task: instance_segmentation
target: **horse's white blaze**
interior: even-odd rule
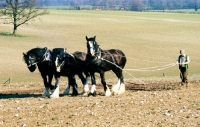
[[[111,92],[108,86],[107,87],[106,85],[107,89],[105,93],[105,96],[110,96],[111,94]]]
[[[63,93],[63,95],[69,95],[70,90],[70,86],[68,86]]]
[[[59,98],[59,86],[58,84],[55,90],[51,96],[49,97],[54,98]]]
[[[96,85],[92,85],[91,89],[91,93],[95,93],[93,92],[96,91]]]
[[[50,96],[49,89],[50,88],[45,87],[44,92],[42,95],[43,96],[48,96],[49,97]]]
[[[114,93],[118,93],[119,92],[120,82],[121,82],[120,79],[119,79],[117,84],[116,84],[112,86],[112,90]]]
[[[94,47],[91,40],[90,42],[89,40],[90,52],[92,56],[95,54],[94,51]]]

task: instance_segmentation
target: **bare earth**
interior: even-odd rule
[[[46,98],[42,98],[43,88],[42,84],[20,84],[0,85],[0,126],[5,127],[33,127],[37,126],[48,127],[93,127],[95,126],[104,127],[108,126],[113,127],[133,127],[137,126],[150,127],[154,126],[163,127],[175,126],[178,127],[190,127],[188,126],[200,127],[200,81],[192,81],[188,87],[180,87],[179,83],[171,81],[172,82],[148,82],[146,86],[133,83],[130,81],[126,83],[126,93],[122,95],[115,95],[108,97],[102,96],[102,86],[98,85],[98,95],[94,97],[81,96],[73,97],[71,95],[65,96],[60,95],[60,98],[56,99]],[[66,87],[65,85],[61,85],[60,94]],[[80,85],[79,91],[81,92],[82,87]]]

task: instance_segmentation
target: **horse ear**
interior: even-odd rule
[[[23,55],[26,56],[27,54],[23,52]]]
[[[88,42],[88,37],[86,35],[86,39]]]
[[[64,52],[67,52],[67,48],[64,48]]]
[[[94,40],[96,40],[96,34],[94,37]]]

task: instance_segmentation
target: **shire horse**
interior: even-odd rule
[[[122,71],[126,63],[126,59],[125,55],[121,50],[117,49],[113,49],[105,50],[101,49],[97,42],[96,41],[96,36],[89,38],[86,36],[87,51],[87,55],[86,60],[88,62],[89,70],[91,77],[92,85],[91,92],[88,94],[95,96],[96,94],[96,82],[94,73],[96,72],[100,74],[101,82],[103,85],[105,93],[105,96],[109,96],[112,94],[109,88],[106,84],[104,73],[111,70],[115,73],[118,78],[118,82],[117,84],[112,86],[112,90],[114,93],[115,94],[121,94],[125,92],[124,78],[123,75]]]
[[[56,74],[55,72],[56,82],[56,86],[55,92],[50,96],[54,97],[55,95],[55,97],[59,96],[59,93],[56,91],[59,91],[59,80],[60,76],[64,76],[68,77],[68,83],[72,85],[73,89],[72,95],[78,95],[78,88],[76,82],[75,75],[78,75],[79,79],[80,78],[84,88],[82,93],[80,94],[84,94],[88,92],[86,91],[89,91],[88,82],[89,77],[89,73],[87,70],[83,69],[82,63],[85,61],[86,57],[86,53],[81,52],[77,51],[71,54],[72,53],[67,53],[65,49],[61,48],[56,48],[52,50],[53,54],[53,61],[55,61],[55,65]],[[65,93],[69,93],[70,85],[68,85],[68,87],[65,91]],[[83,72],[86,76],[86,79],[83,75]]]
[[[54,98],[58,98],[59,96],[59,87],[58,83],[60,76],[67,76],[68,78],[68,86],[64,92],[63,93],[64,95],[68,95],[70,91],[70,84],[73,88],[72,96],[73,95],[78,95],[77,84],[75,83],[75,79],[72,75],[71,77],[71,72],[65,72],[69,75],[63,74],[65,73],[56,72],[55,62],[57,54],[56,51],[59,51],[57,50],[64,52],[64,48],[56,48],[52,51],[45,47],[46,48],[34,48],[30,50],[26,53],[23,53],[23,58],[30,72],[35,72],[37,65],[43,79],[45,88],[44,93],[42,96],[45,96]],[[79,77],[80,77],[83,84],[87,83],[86,79],[80,72]],[[56,82],[54,87],[51,83],[53,78],[54,75]],[[50,93],[49,91],[50,89],[52,94],[50,97]]]
[[[26,53],[23,53],[23,57],[24,61],[27,65],[28,68],[30,72],[34,72],[36,69],[37,66],[38,68],[40,73],[43,79],[44,85],[45,87],[44,92],[42,96],[50,96],[50,92],[49,91],[50,89],[53,94],[54,88],[55,87],[51,84],[53,77],[53,75],[54,73],[51,58],[52,60],[51,56],[52,52],[48,49],[46,47],[44,48],[34,48],[30,50]]]

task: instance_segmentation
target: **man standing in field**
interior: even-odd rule
[[[190,62],[189,56],[185,54],[185,52],[182,48],[180,51],[180,54],[176,63],[177,64],[179,64],[180,75],[181,81],[182,79],[181,85],[187,84],[185,85],[188,86],[188,81],[187,77],[188,73],[188,65]]]

